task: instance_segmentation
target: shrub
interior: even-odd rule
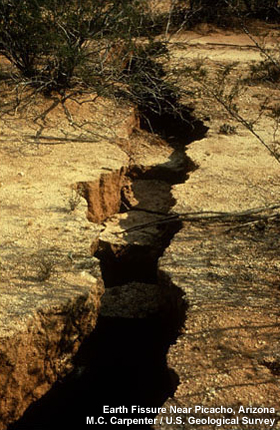
[[[13,63],[23,76],[31,81],[35,85],[51,89],[68,87],[75,68],[82,60],[83,44],[87,36],[87,26],[85,20],[85,14],[89,12],[89,6],[82,9],[78,7],[78,2],[71,0],[67,2],[63,0],[1,0],[0,5],[0,52]]]
[[[277,0],[212,0],[211,2],[208,0],[176,0],[175,2],[174,15],[174,22],[180,25],[179,19],[184,20],[189,27],[202,22],[212,23],[218,25],[227,26],[238,25],[238,18],[246,18],[244,17],[258,18],[264,20],[268,20],[279,21],[280,15],[280,11]]]
[[[267,59],[255,64],[252,64],[250,68],[250,75],[248,79],[247,77],[247,82],[259,83],[260,82],[267,83],[265,82],[272,83],[278,83],[280,80],[280,63],[271,61]]]
[[[77,83],[83,83],[86,76],[94,74],[97,81],[101,79],[106,60],[113,44],[120,39],[125,40],[126,45],[129,45],[141,25],[143,13],[140,9],[140,3],[135,0],[94,0],[0,0],[0,53],[10,60],[25,80],[40,89],[51,92],[52,90],[61,91]],[[91,79],[91,83],[95,81]]]

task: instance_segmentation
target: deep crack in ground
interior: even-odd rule
[[[169,347],[176,339],[184,319],[186,309],[179,290],[173,286],[161,285],[157,278],[157,262],[175,233],[180,229],[180,223],[159,227],[154,231],[148,231],[149,240],[147,244],[135,241],[128,233],[123,238],[127,245],[118,248],[119,252],[113,252],[110,243],[101,240],[96,256],[100,259],[101,267],[106,290],[99,319],[95,330],[82,346],[75,360],[76,364],[74,371],[62,381],[56,383],[52,389],[41,399],[29,407],[23,417],[15,424],[9,427],[9,430],[30,429],[34,430],[72,428],[80,429],[86,426],[86,417],[104,417],[105,426],[101,419],[100,426],[113,428],[115,424],[109,424],[112,414],[118,418],[145,418],[145,414],[131,413],[131,405],[138,405],[144,407],[160,407],[168,397],[173,395],[179,382],[176,374],[167,367],[166,356]],[[134,165],[127,174],[132,180],[132,191],[137,197],[138,204],[127,212],[127,218],[147,212],[154,219],[161,218],[161,214],[152,214],[154,208],[144,204],[150,191],[154,193],[154,187],[160,187],[162,207],[159,202],[159,209],[164,214],[169,212],[173,203],[171,192],[172,185],[184,181],[188,171],[194,167],[186,157],[184,149],[185,144],[203,137],[208,129],[200,122],[196,120],[185,109],[185,118],[171,116],[160,119],[151,117],[149,122],[157,133],[164,137],[174,148],[170,163],[156,166],[143,172]],[[128,413],[104,414],[104,404],[113,407],[124,406],[128,408]],[[153,427],[148,424],[134,425],[129,428],[149,429]],[[124,428],[128,428],[123,424],[117,424]],[[157,414],[153,413],[149,417],[153,417]]]

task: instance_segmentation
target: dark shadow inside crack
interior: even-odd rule
[[[200,120],[193,115],[193,108],[181,104],[177,101],[173,100],[172,96],[169,96],[170,100],[167,99],[162,102],[161,113],[141,106],[140,113],[140,127],[143,129],[157,134],[171,145],[176,147],[180,146],[184,146],[194,141],[202,139],[206,134],[209,128]],[[172,109],[168,106],[173,106]]]
[[[86,428],[87,417],[104,417],[107,429],[115,426],[110,421],[113,416],[117,419],[155,417],[156,413],[146,414],[132,412],[132,405],[146,408],[160,407],[168,397],[172,396],[178,383],[178,379],[175,373],[166,366],[166,355],[169,347],[175,338],[174,315],[171,320],[162,314],[144,318],[136,318],[100,317],[96,328],[89,338],[83,344],[75,360],[75,370],[63,380],[56,383],[52,389],[41,399],[29,407],[23,417],[15,424],[9,427],[9,430],[29,429],[40,430],[68,428]],[[105,404],[113,408],[123,406],[128,409],[123,413],[104,413]],[[148,423],[132,426],[132,428],[148,429],[152,427]]]

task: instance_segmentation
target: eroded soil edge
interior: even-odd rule
[[[186,180],[187,172],[195,168],[194,164],[186,157],[184,149],[186,142],[204,137],[207,128],[185,111],[185,118],[165,118],[160,125],[158,117],[155,129],[158,134],[164,136],[173,148],[169,161],[162,164],[147,166],[131,164],[129,168],[106,174],[96,183],[80,183],[77,187],[86,199],[88,204],[88,217],[91,221],[100,222],[114,211],[118,212],[104,223],[104,228],[99,238],[92,243],[92,253],[99,259],[104,283],[106,288],[96,329],[80,349],[76,357],[76,368],[64,381],[56,383],[52,390],[38,402],[30,407],[21,420],[9,429],[30,428],[60,428],[64,426],[76,424],[79,428],[85,424],[87,416],[99,416],[103,414],[103,405],[117,406],[124,405],[130,410],[131,405],[150,407],[160,407],[168,397],[172,396],[178,383],[177,375],[166,366],[166,355],[169,347],[176,339],[184,320],[186,308],[181,291],[175,286],[158,282],[157,269],[158,260],[176,232],[180,230],[180,222],[162,225],[153,223],[168,215],[174,203],[171,193],[172,185]],[[133,227],[147,222],[147,227],[135,231]],[[124,419],[131,413],[119,415]],[[173,136],[177,128],[177,140]],[[151,428],[148,424],[140,428]]]

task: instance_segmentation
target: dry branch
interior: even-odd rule
[[[225,222],[234,224],[235,223],[251,223],[263,220],[266,220],[280,217],[280,204],[276,204],[268,206],[256,208],[238,212],[239,211],[229,212],[208,211],[188,212],[180,214],[172,214],[148,223],[143,223],[115,233],[117,235],[128,233],[163,224],[181,221],[188,222],[210,222],[221,223]]]

